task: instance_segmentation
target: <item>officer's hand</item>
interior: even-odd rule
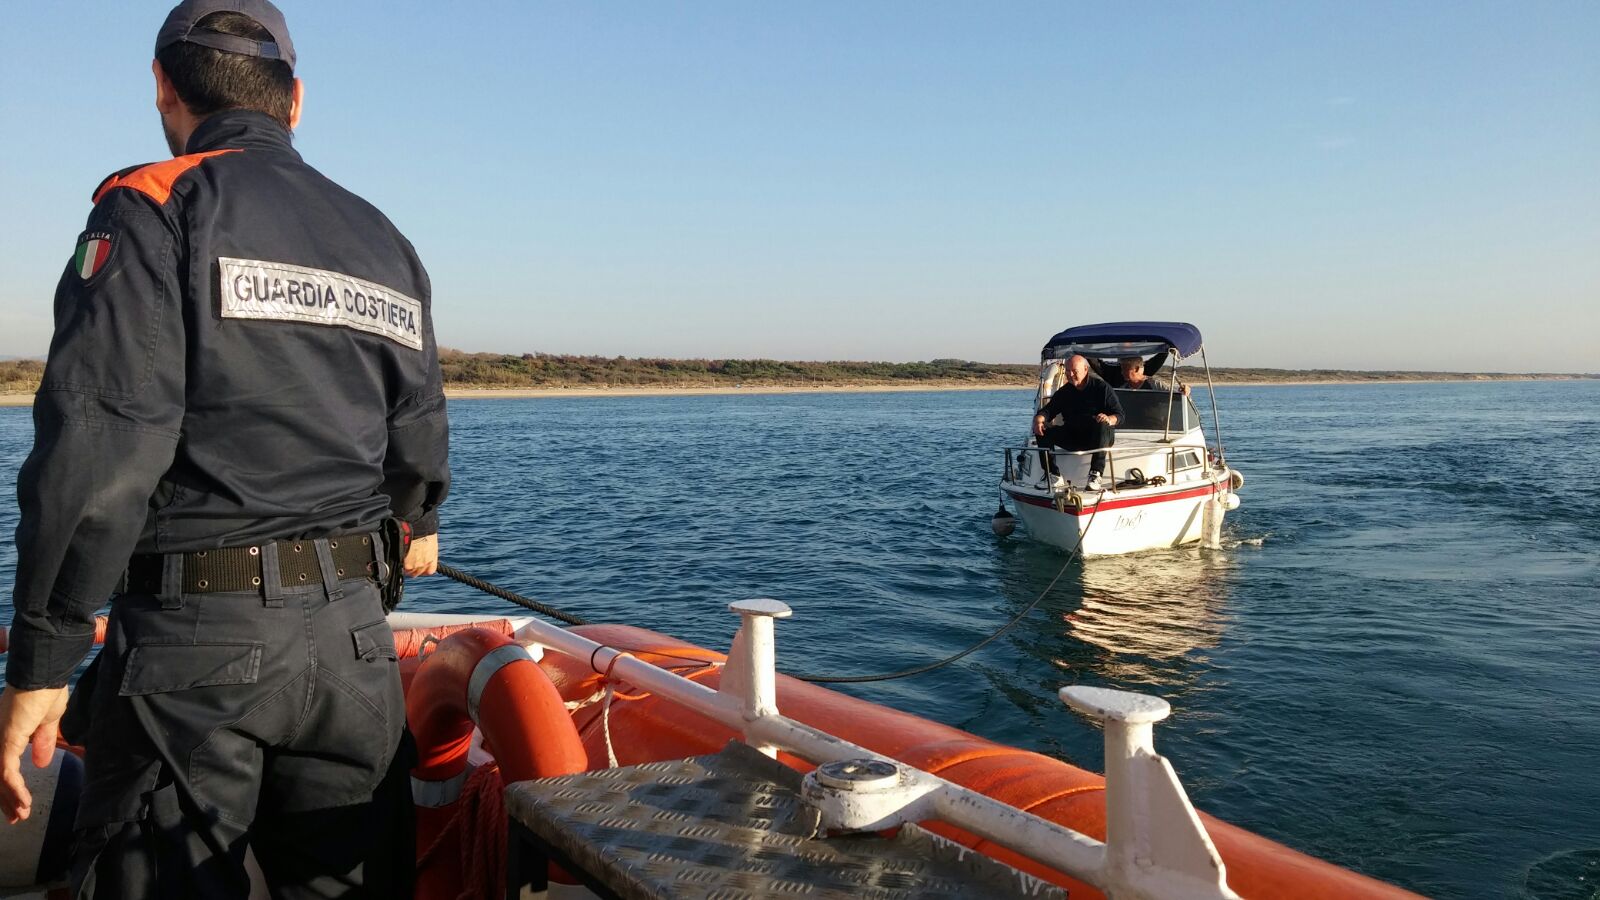
[[[438,534],[423,537],[413,538],[402,566],[405,575],[413,577],[436,574],[438,569]]]
[[[0,694],[0,811],[9,823],[14,824],[30,816],[32,797],[24,782],[21,771],[21,757],[31,744],[33,764],[37,767],[49,766],[56,748],[59,721],[65,712],[68,696],[68,688],[21,690],[8,686]]]

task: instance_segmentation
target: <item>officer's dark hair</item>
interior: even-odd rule
[[[202,118],[227,109],[248,109],[266,113],[288,128],[294,93],[294,76],[288,62],[222,51],[178,40],[161,49],[156,58],[171,81],[179,97],[191,113]],[[220,12],[205,16],[195,24],[197,28],[257,40],[273,41],[272,34],[248,17],[238,13]]]

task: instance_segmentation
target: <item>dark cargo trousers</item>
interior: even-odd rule
[[[410,748],[395,756],[404,728],[404,704],[392,634],[386,622],[376,584],[365,578],[234,593],[173,594],[170,569],[160,596],[130,593],[114,598],[104,650],[76,690],[68,716],[69,737],[86,745],[86,785],[79,812],[72,875],[75,896],[86,898],[246,898],[251,888],[244,861],[250,847],[274,897],[409,896],[414,850],[409,782]]]
[[[1115,431],[1113,427],[1096,421],[1086,416],[1079,417],[1075,416],[1062,425],[1048,427],[1036,443],[1041,448],[1054,448],[1071,451],[1093,450],[1114,445]],[[1104,473],[1108,454],[1101,452],[1091,455],[1089,469],[1090,473]],[[1057,468],[1054,458],[1049,454],[1041,454],[1047,464],[1047,471],[1051,474],[1056,474]]]

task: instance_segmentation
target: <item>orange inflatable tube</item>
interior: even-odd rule
[[[509,781],[577,772],[608,765],[598,703],[567,713],[564,702],[591,700],[604,686],[603,678],[582,661],[551,653],[537,666],[525,654],[480,679],[474,696],[474,674],[489,656],[513,657],[509,623],[501,621],[398,631],[409,721],[421,749],[413,787],[452,782],[465,774],[475,704],[486,743]],[[779,675],[778,706],[786,716],[1101,840],[1105,834],[1103,777],[1049,757],[1004,746],[940,724]],[[1316,859],[1202,813],[1199,814],[1225,863],[1230,887],[1246,898],[1412,898],[1418,895]],[[662,698],[618,692],[611,705],[608,728],[619,764],[628,765],[714,753],[737,734],[721,724]],[[715,688],[724,656],[647,630],[620,625],[588,625],[571,630]],[[944,824],[933,821],[928,828],[1070,890],[1074,898],[1103,896],[1096,889]],[[444,831],[452,812],[447,804],[418,808],[418,848],[424,850]],[[460,874],[441,869],[419,874],[418,897],[453,897]],[[785,754],[779,757],[796,769],[810,769],[808,762]],[[106,617],[96,620],[96,643],[104,641]],[[413,656],[435,641],[438,647],[419,661]],[[8,632],[0,627],[0,653],[8,647]]]
[[[482,622],[443,625],[431,627],[394,630],[397,652],[401,660],[422,655],[426,644],[435,643],[454,633],[472,628],[481,628],[509,636],[513,630],[509,621],[502,619]],[[103,645],[107,635],[108,615],[101,614],[95,617],[95,645]],[[7,626],[0,625],[0,655],[9,651],[9,630]]]
[[[922,718],[860,700],[779,675],[777,704],[784,715],[1104,841],[1105,837],[1103,777],[1040,754],[1010,748]],[[1230,887],[1246,898],[1403,898],[1417,895],[1306,855],[1201,813],[1201,817],[1225,863]],[[609,732],[621,766],[715,752],[736,734],[725,726],[660,697],[617,694],[609,711]],[[710,665],[724,656],[646,630],[618,625],[589,625],[572,631],[716,687],[721,671]],[[1099,890],[941,823],[928,823],[930,829],[1068,889],[1074,898],[1101,897]],[[602,679],[583,661],[549,652],[541,664],[565,700],[584,700],[602,687]],[[579,709],[573,717],[592,766],[606,766],[605,738],[597,705]],[[784,755],[783,760],[797,769],[810,769],[809,763]]]
[[[101,645],[105,642],[108,624],[108,617],[104,614],[95,616],[95,631],[94,644]],[[0,654],[8,653],[9,648],[9,627],[0,625]]]

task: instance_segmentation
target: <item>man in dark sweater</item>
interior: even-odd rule
[[[1069,450],[1089,450],[1113,446],[1115,437],[1114,429],[1124,413],[1113,391],[1103,380],[1090,377],[1090,364],[1084,356],[1074,355],[1067,364],[1067,381],[1034,416],[1033,429],[1039,447]],[[1100,479],[1105,467],[1107,453],[1099,452],[1091,456],[1087,488],[1100,490]],[[1057,474],[1057,468],[1050,454],[1040,454],[1046,458],[1047,470],[1051,475]],[[1054,426],[1048,424],[1057,414],[1063,418],[1063,424]]]

